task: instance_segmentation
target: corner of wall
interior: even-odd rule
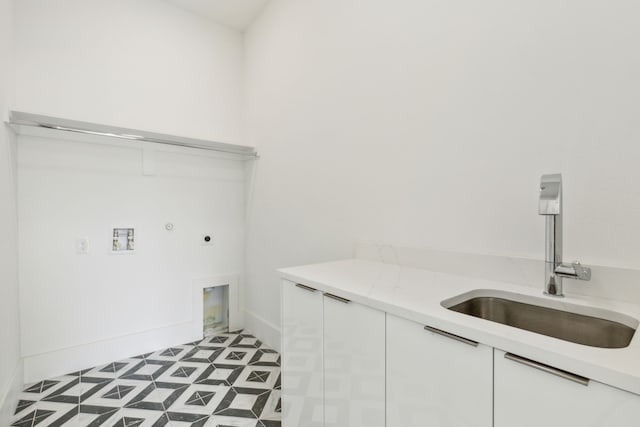
[[[19,359],[15,367],[11,378],[5,389],[0,391],[0,425],[4,426],[8,426],[18,401],[18,397],[23,385],[23,375],[24,367],[23,360]]]
[[[244,313],[245,315],[245,320],[244,322],[246,331],[259,338],[266,344],[273,349],[279,352],[281,351],[281,331],[279,327],[252,312],[245,309]]]

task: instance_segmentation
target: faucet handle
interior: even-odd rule
[[[591,269],[582,265],[579,261],[574,261],[573,263],[569,264],[562,263],[555,268],[555,273],[560,276],[563,277],[579,280],[589,281],[591,278]]]
[[[574,262],[573,266],[576,272],[577,278],[579,280],[581,280],[590,281],[591,277],[591,269],[588,267],[583,266],[578,262]]]

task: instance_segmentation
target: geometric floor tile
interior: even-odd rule
[[[212,363],[205,369],[199,377],[194,380],[194,384],[217,385],[223,385],[232,386],[245,368],[245,366],[231,365],[226,364]]]
[[[281,393],[278,389],[271,392],[271,393],[260,416],[261,420],[268,421],[279,422],[281,418]]]
[[[183,426],[200,427],[204,426],[209,421],[210,417],[209,415],[192,414],[184,413],[178,413],[169,411],[165,413],[165,418],[167,425],[176,426]]]
[[[123,368],[127,366],[127,363],[121,362],[113,362],[100,369],[100,372],[116,373],[119,371]]]
[[[171,367],[155,379],[156,382],[165,382],[189,384],[193,383],[209,366],[209,363],[205,364],[193,362],[184,362],[180,361],[174,363]]]
[[[114,425],[114,427],[137,427],[141,425],[144,421],[144,419],[139,418],[129,417],[123,416],[118,419]]]
[[[170,348],[165,350],[160,353],[160,356],[170,357],[174,357],[180,354],[184,349],[179,347],[175,348]]]
[[[226,343],[232,339],[228,336],[222,335],[218,335],[210,338],[205,341],[206,343],[211,344],[218,345],[222,345]]]
[[[22,411],[32,405],[36,403],[36,401],[28,400],[19,400],[17,407],[14,413],[15,414]]]
[[[189,405],[206,406],[211,400],[216,393],[212,391],[202,391],[204,392],[197,391],[187,399],[186,404]]]
[[[82,376],[75,378],[67,383],[66,385],[56,390],[42,399],[42,401],[53,402],[76,404],[76,405],[81,403],[98,392],[114,380],[107,378],[98,378]]]
[[[119,407],[96,406],[90,405],[80,405],[79,417],[80,425],[87,426],[100,426],[115,415],[120,409]]]
[[[103,395],[102,397],[106,399],[115,399],[120,400],[124,397],[135,388],[134,386],[116,385],[115,387]]]
[[[152,410],[165,412],[185,391],[189,386],[185,384],[168,383],[150,382],[142,392],[137,395],[124,406],[126,408]]]
[[[280,374],[280,368],[257,366],[246,366],[242,372],[234,381],[233,385],[236,387],[255,388],[262,389],[276,389],[276,386],[279,386],[278,381]]]
[[[247,379],[247,381],[254,382],[265,383],[267,380],[270,374],[270,372],[266,371],[255,371],[251,372]]]
[[[216,363],[220,363],[242,365],[248,365],[254,359],[255,355],[258,350],[254,348],[238,348],[228,347],[221,352],[216,359]]]
[[[142,427],[161,426],[165,426],[168,424],[165,419],[165,413],[163,412],[150,411],[134,409],[122,409],[111,418],[108,422],[103,424],[106,427],[124,426],[129,427]]]
[[[217,347],[210,345],[199,345],[191,348],[187,353],[182,356],[180,360],[186,362],[193,362],[207,364],[214,362],[218,357],[225,349],[221,347]]]
[[[215,415],[232,416],[246,418],[259,418],[262,414],[264,407],[268,400],[271,390],[265,389],[260,389],[236,387],[230,388],[220,404],[214,412]]]
[[[131,358],[133,359],[128,359],[110,363],[93,368],[84,370],[82,371],[81,375],[97,378],[117,378],[122,375],[133,367],[139,364],[141,360]]]
[[[30,393],[36,393],[40,394],[49,389],[59,383],[57,382],[59,381],[54,381],[44,380],[25,389],[25,392]]]
[[[114,379],[96,393],[81,402],[86,405],[101,406],[116,407],[121,408],[130,402],[134,397],[138,395],[148,386],[149,382],[143,381],[130,380]]]
[[[204,427],[280,427],[280,355],[252,335],[240,331],[209,336],[200,341],[171,347],[94,367],[26,386],[20,395],[10,426],[15,427],[74,427],[146,427],[179,426]]]
[[[153,360],[171,361],[175,362],[180,360],[181,358],[185,356],[188,351],[192,350],[194,344],[183,345],[173,346],[169,348],[160,350],[152,353],[145,358]]]
[[[209,423],[205,426],[209,427],[210,426],[214,427],[216,426],[225,427],[266,427],[260,420],[255,419],[232,417],[222,416],[218,415],[214,415],[210,418]],[[295,426],[298,427],[304,427],[302,426]],[[280,425],[276,426],[280,427]]]
[[[36,417],[34,425],[43,426],[74,425],[67,422],[77,416],[79,412],[79,406],[76,402],[71,404],[67,403],[51,402],[40,401],[15,414],[11,421],[10,425],[19,424],[28,416],[32,417]],[[46,413],[51,415],[44,416]]]
[[[222,385],[211,385],[191,384],[179,398],[175,400],[171,406],[167,408],[167,411],[179,413],[186,413],[206,415],[211,415],[217,409],[228,392],[232,388]]]
[[[276,351],[268,349],[258,349],[252,358],[249,362],[249,365],[260,366],[280,367],[280,355]]]
[[[233,348],[259,348],[262,344],[260,340],[251,335],[247,334],[238,334],[233,341],[229,346]]]
[[[30,427],[38,425],[42,422],[47,418],[55,414],[55,411],[51,411],[43,410],[36,409],[27,415],[11,424],[12,426],[21,427]]]
[[[153,381],[155,380],[166,371],[170,369],[175,363],[174,361],[164,361],[148,359],[144,359],[127,371],[122,374],[119,378],[123,379],[127,379],[147,381]]]
[[[182,366],[177,369],[170,375],[173,377],[184,378],[188,378],[198,369],[195,367]]]

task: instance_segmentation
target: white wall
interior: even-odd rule
[[[4,124],[0,124],[0,236],[0,305],[0,353],[0,425],[8,425],[15,401],[17,388],[21,386],[20,331],[18,308],[17,223],[16,198],[16,169],[15,146],[12,134]],[[13,100],[13,51],[12,47],[13,31],[13,2],[9,0],[0,0],[0,119],[3,123],[8,117],[8,111]]]
[[[200,313],[192,311],[192,288],[194,280],[210,278],[225,274],[239,275],[243,271],[244,211],[244,163],[237,160],[225,160],[198,150],[156,146],[154,175],[143,175],[141,150],[132,142],[103,144],[20,135],[18,141],[20,259],[22,344],[26,381],[34,381],[168,346],[195,340],[191,323]],[[112,227],[135,227],[136,249],[135,254],[115,255],[111,253]],[[89,254],[76,254],[76,238],[89,239]],[[201,244],[204,233],[213,236],[213,246]],[[171,232],[164,228],[169,222],[175,225]]]
[[[203,155],[200,151],[162,149],[156,153],[156,176],[143,176],[141,149],[132,144],[88,145],[71,136],[62,141],[32,136],[19,136],[19,188],[22,354],[25,358],[25,381],[32,381],[193,339],[191,323],[198,315],[192,312],[192,280],[243,273],[244,164]],[[243,43],[242,34],[161,0],[20,0],[15,7],[16,82],[14,110],[230,143],[241,143]],[[131,256],[110,256],[110,226],[135,226],[139,253]],[[89,237],[91,254],[77,256],[74,245],[77,237]],[[201,232],[214,234],[215,246],[200,246]],[[175,224],[175,231],[168,233],[163,226],[169,221]]]
[[[562,172],[565,185],[565,258],[596,264],[640,269],[640,186],[640,120],[640,52],[638,48],[640,3],[629,0],[574,0],[531,2],[499,0],[450,2],[437,0],[408,0],[400,3],[381,0],[274,0],[248,33],[246,43],[248,144],[257,146],[262,155],[256,176],[248,233],[247,311],[277,326],[279,319],[278,280],[274,268],[352,256],[354,243],[365,240],[387,242],[400,245],[543,259],[544,221],[537,213],[537,191],[540,174]]]
[[[240,33],[216,24],[212,21],[159,0],[19,0],[16,4],[17,95],[15,105],[16,110],[71,119],[240,144],[240,113],[242,94],[242,37]]]

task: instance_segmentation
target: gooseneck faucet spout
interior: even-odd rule
[[[539,214],[545,216],[545,294],[562,296],[562,278],[556,276],[555,269],[562,261],[562,183],[560,174],[542,175],[540,186],[539,209]]]
[[[571,264],[563,264],[562,257],[563,223],[562,200],[562,181],[561,174],[550,174],[541,176],[539,204],[539,214],[545,216],[545,282],[544,291],[546,295],[563,296],[563,277],[581,280],[590,280],[591,272],[589,268],[582,266],[578,261]]]

